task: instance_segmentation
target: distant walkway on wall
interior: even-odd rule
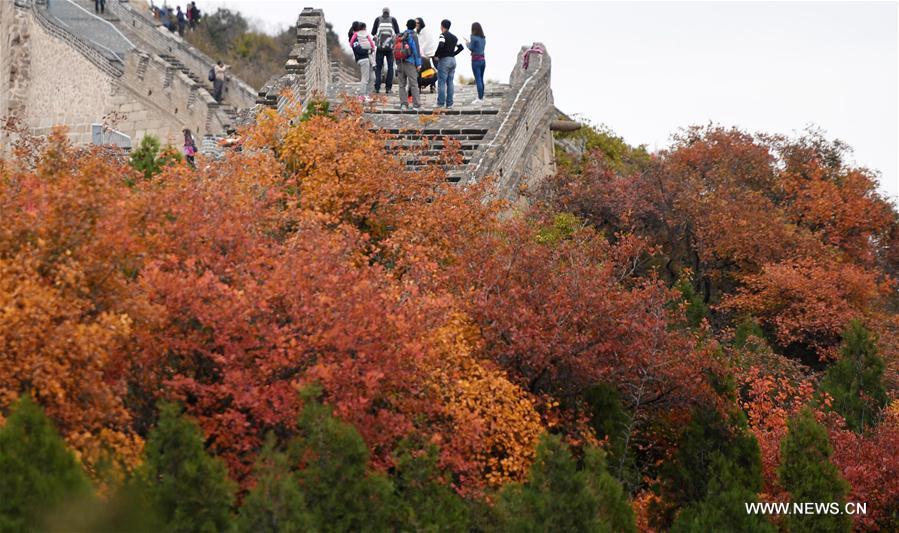
[[[133,43],[129,40],[111,24],[89,11],[69,0],[51,0],[48,11],[64,29],[94,48],[108,59],[113,60],[123,61],[127,52],[134,48]]]

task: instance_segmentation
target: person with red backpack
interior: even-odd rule
[[[394,73],[394,60],[393,49],[395,38],[400,33],[398,24],[396,19],[390,15],[390,11],[388,7],[384,7],[381,16],[375,19],[372,28],[372,34],[375,40],[377,47],[375,58],[375,71],[374,92],[378,93],[380,90],[383,65],[386,59],[387,66],[387,70],[385,82],[385,94],[390,94],[392,89]]]
[[[418,37],[415,32],[416,22],[413,18],[406,22],[406,30],[401,34],[397,35],[394,41],[394,56],[397,66],[397,75],[399,87],[400,109],[408,108],[408,93],[412,94],[413,108],[417,109],[421,108],[418,81],[418,73],[421,69],[422,61]]]

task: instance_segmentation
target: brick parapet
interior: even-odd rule
[[[511,199],[519,197],[523,177],[532,181],[540,179],[554,170],[551,158],[542,165],[532,159],[546,159],[546,143],[551,148],[551,137],[549,133],[549,123],[554,115],[554,106],[551,85],[551,61],[542,44],[536,43],[531,47],[523,47],[519,53],[515,68],[510,76],[510,86],[499,112],[502,120],[472,160],[468,176],[469,181],[477,181],[487,176],[494,176],[497,180],[498,195]],[[530,53],[528,69],[523,68],[525,55],[534,48],[542,49],[542,53]],[[542,176],[528,176],[524,173],[528,170],[540,172]]]

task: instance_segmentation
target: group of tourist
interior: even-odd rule
[[[386,94],[391,94],[395,73],[399,90],[400,109],[408,108],[411,95],[412,108],[420,108],[420,89],[437,84],[437,107],[452,108],[454,103],[454,82],[456,66],[456,56],[467,47],[471,54],[472,73],[476,84],[478,97],[471,103],[476,105],[484,102],[485,36],[480,23],[472,23],[470,38],[464,39],[466,45],[459,44],[458,39],[450,30],[451,21],[444,19],[440,24],[440,35],[435,37],[422,18],[408,19],[402,32],[396,19],[390,13],[390,9],[385,6],[380,17],[376,18],[370,31],[364,22],[354,22],[348,32],[348,39],[361,75],[360,87],[364,98],[369,98],[370,92],[379,93],[386,62],[386,74],[383,81]]]
[[[182,38],[187,28],[194,30],[199,23],[201,18],[201,12],[197,7],[195,2],[191,1],[186,5],[186,9],[183,12],[180,5],[173,9],[164,4],[160,7],[151,4],[151,10],[155,18],[160,21],[163,26],[173,33],[177,31]]]

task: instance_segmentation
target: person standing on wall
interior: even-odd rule
[[[177,12],[176,16],[178,32],[182,38],[187,25],[187,20],[185,14],[181,9],[181,6],[177,6]]]
[[[426,27],[424,20],[420,16],[416,19],[416,31],[421,48],[422,62],[422,70],[432,68],[430,58],[434,56],[437,46],[437,41],[431,29]]]
[[[385,82],[385,94],[390,94],[392,89],[394,73],[394,60],[393,47],[396,36],[400,33],[398,24],[396,19],[390,15],[390,11],[388,7],[384,7],[381,16],[375,19],[372,29],[372,35],[374,36],[377,47],[375,59],[375,71],[374,92],[377,93],[380,91],[382,73],[385,60],[387,64],[387,70]]]
[[[219,60],[213,70],[214,75],[213,78],[213,96],[217,103],[221,103],[223,99],[223,94],[225,86],[225,82],[227,81],[227,73],[228,65],[224,65],[222,61]]]
[[[421,69],[422,61],[418,36],[415,32],[416,23],[415,19],[409,19],[406,24],[406,30],[395,39],[393,55],[397,63],[397,79],[399,87],[400,109],[408,108],[408,93],[412,96],[413,108],[417,109],[421,107],[418,83],[418,73]]]
[[[191,2],[191,5],[189,9],[190,17],[190,27],[193,31],[199,23],[201,17],[200,10],[196,6],[196,2]]]
[[[453,107],[454,77],[455,77],[456,61],[455,56],[459,54],[464,48],[458,41],[457,37],[450,32],[451,21],[444,19],[441,23],[441,32],[435,54],[437,63],[438,79],[438,86],[437,107],[445,107],[449,109]]]
[[[95,0],[95,12],[99,14],[104,14],[105,12],[105,0]]]
[[[484,32],[479,22],[472,23],[470,39],[466,39],[465,42],[471,54],[471,62],[473,75],[477,89],[478,97],[471,103],[477,105],[483,103],[485,91],[484,76],[485,68],[486,64],[484,55],[486,42]]]
[[[356,62],[360,69],[360,84],[361,94],[366,97],[370,94],[372,83],[372,71],[374,66],[373,57],[375,50],[375,44],[368,32],[365,22],[359,22],[358,29],[355,34],[351,37],[350,42]]]

